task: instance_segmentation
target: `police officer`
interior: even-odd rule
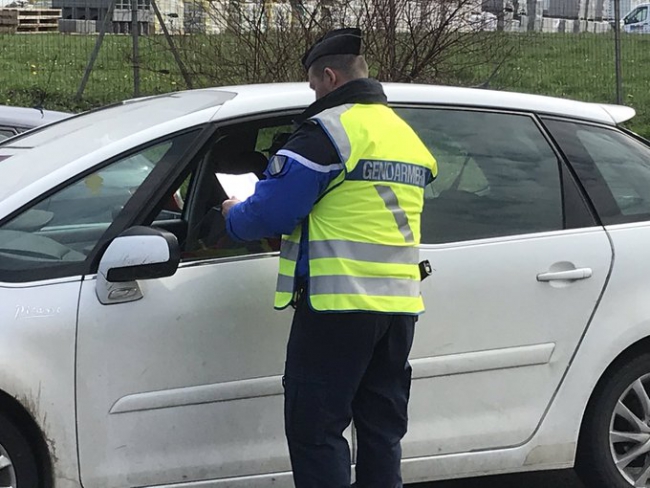
[[[400,468],[401,451],[400,442],[407,429],[407,408],[412,373],[407,358],[411,348],[417,315],[423,312],[418,261],[418,249],[424,188],[437,173],[435,160],[413,130],[389,108],[381,84],[368,78],[368,68],[361,52],[361,32],[357,29],[340,29],[327,33],[301,59],[317,99],[301,116],[297,130],[269,162],[266,179],[257,184],[255,194],[243,202],[228,199],[222,206],[229,233],[234,239],[251,240],[283,233],[275,305],[279,310],[293,304],[295,312],[287,348],[285,371],[285,426],[295,483],[298,488],[341,488],[350,486],[350,450],[343,433],[353,419],[358,441],[356,484],[359,488],[402,487]]]

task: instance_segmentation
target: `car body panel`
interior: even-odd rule
[[[611,240],[615,254],[615,259],[606,289],[590,325],[586,331],[566,376],[534,440],[542,445],[554,443],[575,443],[579,433],[580,423],[588,401],[596,385],[610,365],[627,349],[650,336],[650,305],[646,298],[650,289],[647,277],[650,269],[646,260],[637,258],[637,253],[650,244],[650,225],[646,222],[607,226],[606,230]]]
[[[75,342],[77,306],[82,277],[72,277],[63,279],[17,285],[1,284],[2,304],[0,311],[3,338],[0,342],[0,389],[14,396],[23,406],[42,432],[52,456],[54,476],[57,482],[56,487],[72,488],[77,486],[78,470],[76,447],[76,418],[74,381],[75,363]]]
[[[284,354],[291,318],[289,313],[271,313],[277,269],[277,256],[262,255],[238,260],[217,260],[196,265],[184,265],[170,278],[140,282],[144,298],[136,302],[104,306],[97,301],[93,279],[84,282],[80,300],[78,349],[78,408],[80,425],[86,426],[79,434],[82,483],[86,486],[133,486],[279,472],[289,468],[282,421],[282,382]],[[185,311],[178,305],[191,299],[195,304]],[[231,303],[230,307],[215,309],[214,303]],[[172,465],[170,457],[181,461]]]
[[[431,262],[435,273],[421,286],[427,312],[419,321],[411,357],[414,361],[414,381],[412,389],[409,432],[403,442],[404,458],[515,446],[525,443],[535,431],[565,371],[591,316],[609,273],[612,253],[609,241],[602,227],[524,236],[437,246],[422,245],[421,258]],[[539,282],[536,277],[562,262],[574,264],[576,268],[591,268],[592,278],[573,282]],[[441,369],[438,375],[426,378],[418,370],[418,358],[436,358]],[[452,365],[459,360],[462,374],[455,374]],[[475,356],[479,353],[491,352],[490,359]],[[515,303],[502,297],[514,297]]]

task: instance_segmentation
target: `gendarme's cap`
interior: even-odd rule
[[[318,59],[324,56],[332,55],[351,54],[358,55],[361,53],[362,35],[361,30],[357,28],[343,28],[330,31],[317,41],[305,54],[302,59],[302,63],[305,69],[309,70],[310,66]]]

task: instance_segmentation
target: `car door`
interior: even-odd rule
[[[439,177],[426,189],[422,225],[421,259],[429,259],[434,273],[421,285],[427,311],[419,320],[412,353],[413,381],[410,408],[410,427],[403,444],[405,459],[522,445],[533,435],[557,389],[598,302],[611,266],[612,252],[606,233],[589,212],[573,180],[533,115],[446,108],[405,108],[398,110],[429,146],[439,162]]]
[[[245,125],[224,128],[202,158],[194,162],[179,189],[170,186],[168,193],[183,208],[162,210],[166,220],[153,223],[177,233],[183,252],[180,266],[174,276],[138,282],[143,299],[103,306],[96,297],[96,278],[89,276],[82,286],[79,311],[78,364],[78,400],[81,476],[85,487],[128,487],[218,480],[224,485],[266,474],[268,482],[278,483],[278,474],[289,479],[290,464],[284,437],[282,383],[286,343],[292,311],[274,312],[273,299],[278,265],[277,242],[267,240],[243,244],[228,240],[220,213],[213,207],[231,194],[219,185],[216,174],[258,173],[266,167],[266,158],[254,148],[268,145],[273,130],[252,128],[250,121]]]

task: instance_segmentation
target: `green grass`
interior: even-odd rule
[[[133,97],[133,84],[130,38],[125,36],[107,36],[82,100],[73,100],[95,41],[95,36],[44,34],[40,35],[0,35],[0,103],[27,106],[38,104],[44,99],[44,107],[55,109],[80,110]],[[615,103],[614,45],[612,35],[506,34],[502,41],[514,50],[490,83],[491,88],[517,91],[607,103]],[[629,128],[650,138],[650,36],[623,36],[624,103],[635,108],[639,114]],[[160,36],[141,37],[141,94],[161,93],[185,88],[183,80]],[[484,82],[494,70],[494,65],[480,65],[480,60],[476,60],[477,66],[457,71],[450,82],[470,86]],[[198,85],[256,81],[248,78],[242,68],[241,75],[230,70],[228,79],[220,80],[217,74],[208,81],[204,79]],[[220,60],[199,55],[187,58],[194,69],[203,63],[204,71],[220,73],[219,69],[212,69]],[[227,66],[237,66],[230,58]],[[212,45],[203,46],[209,53]]]

